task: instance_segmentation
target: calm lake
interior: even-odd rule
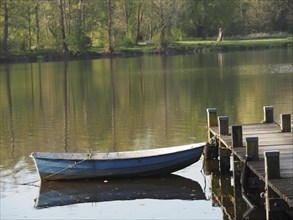
[[[263,106],[274,105],[274,117],[277,122],[281,113],[293,113],[293,67],[292,48],[250,51],[163,56],[147,56],[62,62],[46,62],[0,65],[1,157],[0,165],[1,179],[0,219],[220,219],[224,218],[222,209],[213,202],[210,187],[211,178],[202,172],[203,160],[177,172],[172,176],[151,179],[105,180],[85,181],[51,185],[41,184],[30,154],[36,151],[67,152],[107,152],[156,148],[207,141],[206,118],[206,109],[213,107],[218,108],[218,115],[229,115],[229,124],[260,122],[263,118]],[[47,192],[51,197],[45,201],[45,207],[39,207]]]

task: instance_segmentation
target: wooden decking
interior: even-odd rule
[[[243,135],[243,145],[245,145],[245,141],[247,137],[258,137],[258,141],[259,160],[251,161],[247,161],[247,166],[258,176],[260,180],[265,181],[265,177],[264,154],[265,151],[274,151],[276,150],[280,152],[280,178],[276,179],[269,179],[268,184],[273,191],[278,194],[280,198],[287,202],[289,207],[293,207],[293,132],[281,132],[281,128],[280,125],[274,122],[275,123],[267,123],[245,124],[242,125]],[[211,126],[208,131],[217,136],[220,143],[225,146],[244,163],[246,159],[246,150],[245,146],[241,147],[232,147],[232,142],[231,127],[229,127],[229,133],[226,135],[219,135],[219,126]]]

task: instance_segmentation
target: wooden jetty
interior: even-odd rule
[[[229,126],[228,120],[228,116],[217,116],[217,109],[213,108],[207,109],[208,132],[208,144],[205,150],[205,157],[208,161],[219,157],[219,171],[223,174],[230,172],[232,167],[234,186],[240,186],[242,189],[242,194],[243,198],[252,209],[256,207],[264,206],[267,220],[274,219],[281,219],[282,213],[293,211],[293,135],[291,125],[291,114],[280,114],[280,123],[275,122],[273,116],[273,106],[263,106],[264,116],[263,122],[259,123],[236,125]],[[230,163],[230,155],[233,159],[233,167]]]

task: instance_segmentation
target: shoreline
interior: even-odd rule
[[[35,62],[45,62],[56,61],[94,59],[103,58],[126,57],[146,55],[164,55],[187,54],[196,53],[217,52],[240,51],[279,48],[288,48],[293,46],[293,37],[283,38],[276,39],[272,38],[268,39],[234,40],[225,40],[221,42],[211,41],[179,41],[169,44],[167,48],[164,52],[158,52],[157,45],[140,44],[140,45],[133,47],[121,47],[116,50],[114,54],[108,54],[104,52],[89,51],[84,53],[74,54],[70,53],[64,54],[56,50],[35,50],[18,54],[11,54],[5,57],[0,56],[0,64]],[[103,51],[100,47],[97,51]]]

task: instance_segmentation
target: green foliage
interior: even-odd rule
[[[293,28],[292,24],[293,14],[292,0],[272,0],[268,1],[250,0],[137,0],[111,0],[111,8],[112,20],[110,26],[109,19],[108,0],[97,0],[93,1],[79,0],[64,0],[64,8],[63,13],[65,29],[65,39],[72,53],[82,53],[91,49],[92,45],[96,47],[106,47],[109,43],[108,30],[111,25],[111,30],[113,46],[133,47],[139,41],[144,42],[150,39],[155,45],[168,44],[179,40],[215,38],[220,27],[224,29],[224,37],[248,35],[254,33],[293,33]],[[62,36],[61,32],[59,0],[43,1],[32,0],[28,1],[7,1],[8,5],[8,48],[10,53],[16,53],[20,51],[28,51],[38,49],[62,50]],[[0,13],[0,34],[2,44],[4,33],[4,13]],[[0,11],[4,12],[3,1],[0,1]]]
[[[133,39],[131,38],[126,38],[121,45],[121,46],[130,47],[134,47],[135,45],[135,43]]]
[[[87,51],[91,49],[92,43],[91,39],[78,27],[75,27],[72,31],[68,36],[67,39],[67,43],[70,51],[74,53],[82,53]]]

